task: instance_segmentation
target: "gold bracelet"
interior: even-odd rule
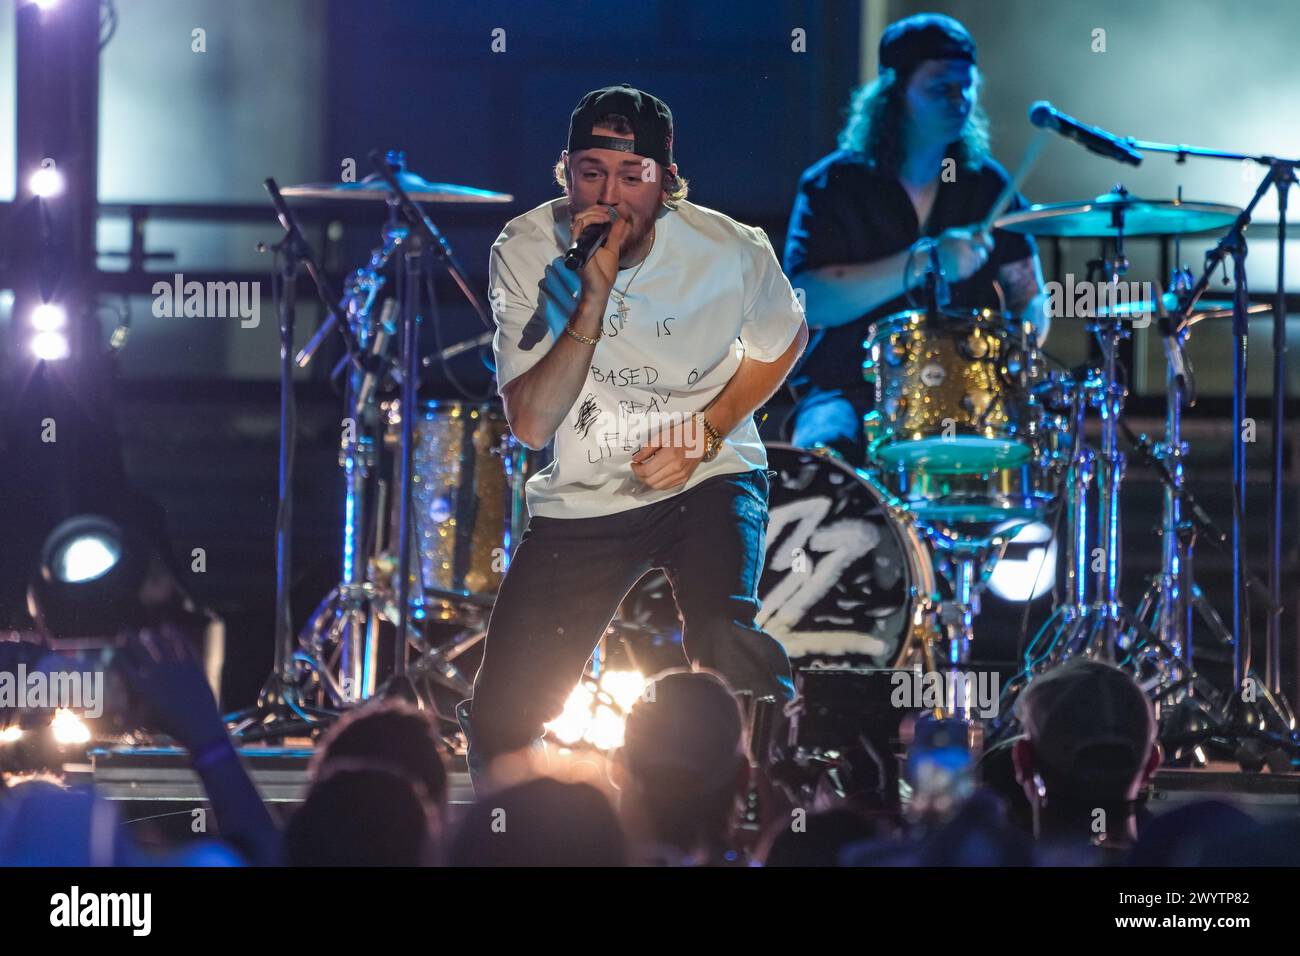
[[[592,346],[597,344],[600,334],[594,338],[588,337],[577,332],[572,328],[571,324],[566,324],[564,331],[569,335],[584,344]]]

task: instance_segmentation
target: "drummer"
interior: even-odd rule
[[[808,322],[813,334],[804,362],[790,382],[799,390],[790,440],[799,447],[828,446],[856,467],[865,464],[864,414],[873,404],[872,386],[862,380],[863,341],[871,322],[907,308],[906,291],[923,302],[925,254],[909,255],[922,237],[937,237],[940,265],[950,287],[950,308],[992,308],[1032,323],[1041,340],[1049,328],[1041,268],[1032,237],[997,230],[981,234],[979,223],[987,217],[1010,178],[988,154],[988,122],[977,100],[980,80],[972,37],[958,20],[938,14],[919,14],[889,25],[879,41],[879,78],[854,92],[837,150],[812,165],[801,177],[785,247],[784,268],[794,287],[803,290]],[[1007,211],[1027,205],[1017,193]]]

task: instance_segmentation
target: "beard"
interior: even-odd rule
[[[644,250],[640,247],[647,239],[654,227],[656,217],[652,216],[643,219],[639,217],[631,220],[622,246],[620,258],[620,268],[626,268],[629,264],[634,264],[649,250]]]

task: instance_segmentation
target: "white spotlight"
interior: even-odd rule
[[[62,192],[64,185],[64,179],[53,160],[48,158],[42,161],[41,165],[31,176],[29,180],[29,186],[32,192],[38,197],[47,198],[54,196]]]
[[[70,351],[67,337],[60,332],[54,331],[42,331],[33,336],[31,343],[32,352],[39,359],[47,361],[56,361],[66,358]]]
[[[34,329],[39,332],[59,332],[65,328],[67,316],[63,307],[53,303],[43,303],[36,306],[32,313],[31,324]]]
[[[55,557],[55,570],[61,580],[71,583],[82,583],[99,577],[115,565],[121,557],[121,549],[118,542],[105,536],[88,534],[71,540]]]
[[[1055,583],[1057,568],[1057,544],[1049,526],[1039,522],[1033,522],[1023,526],[1013,537],[1004,556],[993,566],[988,583],[990,590],[1001,599],[1012,602],[1024,602],[1036,599],[1051,590]]]

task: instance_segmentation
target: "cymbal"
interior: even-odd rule
[[[1242,210],[1231,205],[1177,200],[1147,200],[1111,193],[1089,201],[1034,205],[1007,215],[995,221],[995,228],[1028,235],[1060,237],[1115,237],[1122,230],[1125,237],[1190,234],[1208,232],[1228,227]]]
[[[513,195],[460,185],[430,182],[413,172],[402,170],[396,173],[399,182],[412,200],[426,202],[459,203],[505,203],[514,201]],[[391,193],[388,184],[377,174],[372,174],[357,182],[309,183],[285,187],[281,191],[284,196],[329,200],[364,200],[385,201]]]
[[[1233,312],[1231,300],[1200,298],[1190,316],[1192,323],[1207,319],[1219,319],[1232,318]],[[1143,300],[1117,304],[1111,307],[1098,308],[1095,313],[1098,317],[1115,316],[1155,316],[1158,311],[1156,302],[1149,300]],[[1248,303],[1247,313],[1252,315],[1270,312],[1272,307],[1267,303]]]

